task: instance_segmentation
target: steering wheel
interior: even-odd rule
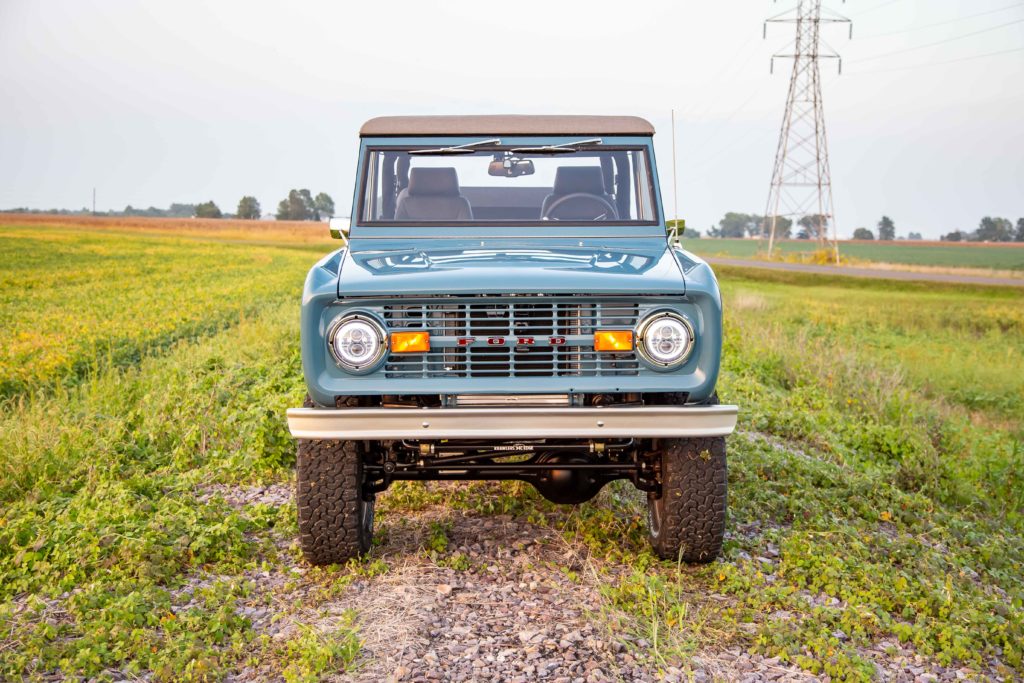
[[[580,192],[565,195],[553,201],[546,209],[541,217],[542,220],[590,220],[597,221],[608,220],[617,216],[614,206],[604,198],[590,193]],[[559,208],[562,215],[555,215]]]

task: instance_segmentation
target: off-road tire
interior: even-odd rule
[[[662,485],[661,495],[648,493],[648,519],[649,537],[654,550],[662,559],[681,560],[690,563],[710,563],[719,555],[723,543],[727,506],[727,479],[726,446],[724,437],[662,440],[659,467]],[[686,403],[688,395],[684,393],[669,393],[662,396],[665,405],[681,405]],[[699,405],[719,405],[719,399],[716,391]]]
[[[363,494],[363,468],[364,444],[356,441],[310,440],[299,439],[297,443],[297,484],[296,497],[301,548],[305,559],[313,565],[325,565],[343,563],[368,551],[371,545],[373,531],[374,501]]]
[[[655,493],[648,494],[648,524],[650,541],[657,555],[663,559],[682,561],[689,563],[708,563],[713,561],[721,551],[725,528],[727,504],[727,480],[726,447],[724,437],[662,440],[660,470],[662,489],[660,497]]]

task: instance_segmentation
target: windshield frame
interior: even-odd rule
[[[366,209],[365,194],[370,178],[372,153],[386,151],[408,151],[434,147],[458,147],[463,137],[419,136],[404,138],[363,138],[360,145],[359,168],[351,213],[353,233],[359,228],[365,229],[366,237],[383,230],[395,236],[409,230],[422,234],[422,229],[443,229],[444,236],[469,237],[485,233],[491,228],[506,229],[517,226],[530,234],[539,229],[551,232],[555,236],[563,236],[561,228],[574,228],[570,232],[580,234],[579,227],[588,227],[594,235],[628,234],[639,227],[645,234],[653,227],[665,227],[652,140],[651,136],[605,136],[602,144],[582,146],[582,152],[639,152],[644,155],[646,179],[648,185],[652,220],[564,220],[554,221],[511,219],[507,220],[444,221],[368,220],[364,214]],[[565,145],[579,141],[581,136],[501,136],[501,144],[474,149],[474,153],[508,151],[518,148]],[[526,157],[543,157],[548,155],[534,154]],[[465,136],[468,143],[477,138]]]

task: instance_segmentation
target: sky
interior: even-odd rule
[[[267,213],[294,187],[332,194],[342,215],[351,204],[359,125],[374,115],[540,113],[641,115],[653,122],[665,210],[673,214],[671,111],[676,110],[678,214],[703,232],[727,211],[764,213],[788,83],[789,67],[779,60],[769,74],[769,57],[792,43],[793,25],[771,24],[763,40],[763,20],[790,8],[797,1],[631,2],[524,0],[509,4],[475,0],[360,2],[176,1],[172,3],[62,0],[0,0],[0,208],[79,208],[90,205],[94,186],[99,210],[212,200],[231,212],[242,195],[256,195]],[[839,24],[822,29],[828,45],[843,56],[841,77],[833,60],[821,66],[838,233],[844,237],[860,226],[873,228],[883,214],[893,217],[900,236],[914,230],[931,239],[956,229],[972,230],[984,216],[1024,217],[1024,2],[1016,0],[825,0],[825,6],[853,20],[853,38]]]

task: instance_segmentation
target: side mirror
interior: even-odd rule
[[[350,219],[339,217],[332,217],[329,222],[329,231],[332,238],[337,239],[347,239],[350,229]]]
[[[684,219],[678,219],[674,220],[667,220],[666,224],[668,236],[671,243],[678,244],[680,239],[685,231],[686,224]]]

